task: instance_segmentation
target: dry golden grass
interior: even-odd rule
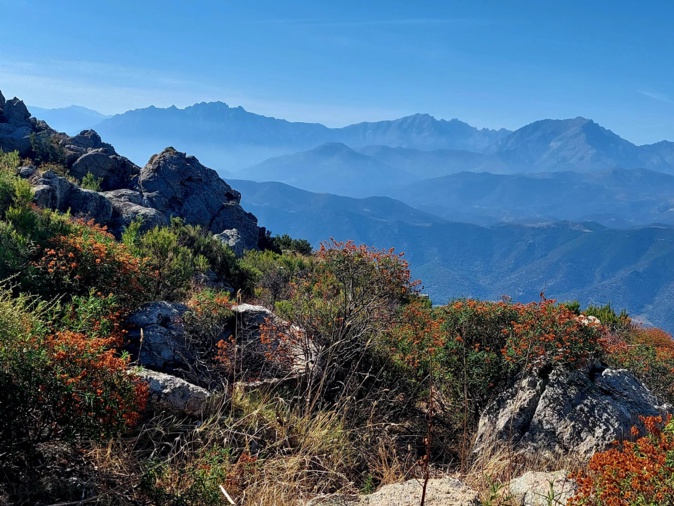
[[[479,493],[483,506],[519,506],[512,497],[509,490],[508,485],[511,480],[531,471],[540,472],[550,472],[563,470],[568,473],[576,471],[582,467],[584,462],[572,453],[565,456],[540,453],[532,453],[516,452],[511,444],[505,443],[496,443],[484,448],[480,457],[473,460],[464,478],[465,482]]]

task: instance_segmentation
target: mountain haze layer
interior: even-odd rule
[[[503,174],[570,170],[585,172],[615,168],[644,168],[674,174],[674,143],[664,141],[649,145],[637,146],[590,120],[581,117],[562,120],[547,119],[534,122],[515,131],[478,129],[458,120],[439,120],[427,114],[418,114],[394,120],[360,123],[340,128],[330,128],[317,123],[292,122],[251,113],[240,107],[231,107],[221,102],[198,103],[184,109],[150,107],[131,111],[103,120],[95,129],[139,163],[144,163],[151,155],[169,145],[185,151],[199,153],[201,158],[218,170],[236,171],[259,163],[268,158],[310,150],[326,143],[339,142],[389,165],[425,178],[435,177],[463,171],[484,171]]]
[[[64,132],[70,135],[75,135],[83,130],[89,129],[106,119],[111,117],[81,106],[72,105],[67,107],[54,109],[46,109],[38,107],[30,106],[30,111],[34,116],[47,122],[50,126],[58,131]]]
[[[202,158],[218,169],[235,170],[260,162],[269,157],[313,148],[328,142],[339,142],[355,147],[376,144],[417,149],[464,149],[474,151],[482,151],[509,132],[504,130],[477,129],[458,120],[438,120],[429,115],[419,114],[390,121],[366,122],[339,128],[328,128],[321,124],[292,122],[251,113],[240,107],[231,107],[221,102],[195,104],[184,109],[151,107],[130,111],[106,120],[96,126],[96,130],[103,136],[126,151],[134,158],[144,159],[169,144],[179,149],[199,153]]]

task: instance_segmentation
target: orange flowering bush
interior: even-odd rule
[[[80,333],[65,331],[47,337],[44,343],[48,356],[55,387],[51,392],[47,387],[41,391],[42,395],[38,399],[50,403],[49,410],[53,415],[54,421],[66,435],[87,435],[99,437],[117,433],[138,421],[140,412],[144,409],[148,391],[147,384],[128,374],[126,370],[129,362],[128,356],[118,356],[114,347],[118,342],[116,338],[93,338]]]
[[[440,311],[435,311],[421,299],[415,298],[403,307],[397,320],[391,328],[388,337],[390,341],[389,345],[391,354],[397,361],[406,365],[416,372],[416,376],[422,378],[427,375],[431,366],[431,362],[445,345],[445,336],[442,331],[443,319]]]
[[[662,330],[654,328],[642,328],[634,327],[628,332],[620,334],[611,334],[604,342],[608,356],[608,363],[615,367],[628,369],[646,384],[655,394],[668,403],[674,403],[674,341],[671,335]]]
[[[616,448],[595,454],[586,468],[572,476],[578,483],[579,487],[577,494],[567,503],[573,506],[620,506],[641,505],[660,506],[674,504],[674,423],[669,416],[663,429],[663,417],[652,417],[642,418],[648,433],[634,442],[624,441]],[[633,435],[638,435],[638,430],[634,428]]]
[[[8,290],[0,288],[0,407],[2,414],[0,418],[0,445],[11,454],[13,450],[26,451],[38,442],[86,436],[97,438],[117,433],[136,422],[146,400],[147,388],[144,383],[140,383],[127,373],[128,357],[118,356],[114,347],[120,340],[116,337],[91,337],[81,333],[66,330],[52,333],[42,319],[51,313],[49,308],[26,297],[12,298]]]
[[[540,303],[514,304],[513,308],[517,314],[507,331],[507,339],[502,351],[504,357],[515,369],[530,368],[538,368],[546,364],[554,364],[576,367],[586,362],[589,358],[601,355],[602,349],[600,343],[604,330],[600,324],[587,323],[564,305],[558,305],[552,300],[544,300]]]
[[[105,294],[114,294],[122,308],[131,309],[145,300],[144,288],[152,277],[152,273],[145,270],[143,260],[135,257],[127,250],[126,246],[115,241],[114,237],[104,229],[92,222],[75,221],[71,234],[57,236],[49,240],[39,256],[32,264],[32,277],[40,292],[47,296],[52,297],[58,294],[79,295],[87,294],[92,288]]]

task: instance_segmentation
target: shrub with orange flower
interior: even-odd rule
[[[144,288],[153,274],[145,269],[143,261],[133,256],[123,244],[119,243],[103,228],[91,221],[85,222],[75,221],[71,233],[53,237],[42,250],[40,255],[32,264],[31,276],[38,292],[49,298],[62,294],[73,295],[83,295],[94,289],[105,294],[114,294],[122,308],[130,310],[145,300]]]
[[[110,337],[93,337],[68,330],[50,334],[48,325],[43,321],[51,312],[50,307],[23,296],[14,299],[9,290],[0,286],[0,406],[2,414],[0,418],[0,459],[4,454],[11,455],[13,451],[26,451],[39,442],[82,437],[98,438],[118,433],[137,421],[147,396],[147,387],[127,373],[128,357],[118,355],[114,346],[120,341],[114,334]]]
[[[138,421],[147,399],[148,389],[147,384],[127,373],[129,359],[127,355],[118,356],[114,346],[118,341],[114,338],[92,338],[83,334],[64,330],[49,337],[43,342],[49,359],[54,390],[44,389],[42,398],[50,404],[49,409],[64,435],[103,437],[120,432]]]
[[[594,454],[586,468],[572,476],[578,483],[579,487],[577,494],[567,502],[572,506],[619,506],[642,505],[660,506],[674,504],[674,423],[670,415],[663,428],[663,417],[650,417],[642,418],[647,431],[646,435],[633,442],[625,441],[619,444],[617,448]],[[639,430],[633,429],[633,435],[638,435]]]
[[[647,385],[660,399],[669,403],[674,403],[674,340],[671,335],[660,329],[633,327],[627,333],[610,335],[603,343],[608,356],[607,360],[611,366],[628,369]]]
[[[557,304],[554,300],[544,300],[539,303],[519,304],[513,305],[518,316],[511,323],[505,345],[502,351],[505,359],[517,370],[524,368],[532,369],[541,367],[547,364],[578,367],[592,357],[600,357],[603,351],[600,342],[605,330],[600,324],[589,324],[564,305]]]

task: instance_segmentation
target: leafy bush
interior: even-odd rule
[[[32,264],[29,273],[35,292],[49,298],[59,295],[75,296],[89,294],[91,289],[107,294],[115,295],[122,309],[131,310],[147,299],[145,287],[158,283],[152,272],[148,270],[144,262],[132,255],[124,245],[115,241],[114,237],[103,228],[91,221],[87,222],[77,220],[72,223],[72,229],[68,235],[60,235],[49,239],[36,260]]]
[[[587,467],[573,476],[579,484],[579,491],[567,504],[579,506],[616,506],[645,505],[656,506],[674,504],[674,423],[669,416],[664,429],[662,417],[642,418],[648,433],[634,442],[624,441],[616,448],[594,454]],[[638,436],[638,430],[633,428],[633,435]]]
[[[203,257],[207,262],[207,268],[211,270],[220,278],[227,281],[235,288],[244,288],[247,275],[241,268],[237,258],[231,248],[198,225],[185,225],[179,220],[173,219],[171,226],[176,233],[178,244],[189,249],[196,258]]]
[[[280,254],[269,250],[265,251],[251,251],[246,252],[240,263],[241,268],[246,274],[249,281],[246,287],[259,302],[269,308],[273,308],[276,302],[290,297],[291,287],[291,281],[306,272],[312,263],[312,259],[294,254]]]
[[[101,183],[103,182],[103,178],[97,178],[89,171],[82,179],[80,183],[81,188],[92,190],[97,192],[101,190]]]
[[[672,378],[674,374],[674,340],[671,335],[659,329],[633,327],[629,332],[613,333],[606,339],[605,344],[608,354],[607,360],[610,365],[617,368],[625,368],[629,370],[648,386],[660,399],[668,403],[674,403],[674,382]]]
[[[302,339],[306,357],[314,357],[311,362],[320,375],[311,375],[307,387],[308,407],[326,402],[353,401],[375,375],[366,371],[377,368],[377,353],[384,346],[387,329],[399,315],[399,311],[415,292],[416,284],[411,281],[408,265],[400,256],[391,251],[381,251],[363,246],[357,246],[351,242],[341,243],[333,242],[321,247],[311,268],[297,277],[290,285],[290,298],[276,303],[276,310],[280,316],[303,329]]]
[[[0,291],[0,403],[3,415],[0,420],[0,457],[6,451],[9,459],[15,450],[24,451],[32,449],[38,442],[85,437],[99,438],[114,434],[136,422],[146,399],[146,384],[137,382],[125,372],[129,359],[117,355],[113,346],[119,342],[114,338],[90,338],[82,334],[69,331],[50,333],[47,324],[41,320],[41,315],[45,315],[48,309],[45,305],[24,297],[12,298],[10,291],[4,287]]]
[[[310,255],[313,249],[309,241],[302,239],[295,239],[287,234],[278,235],[268,239],[270,247],[262,249],[269,249],[277,253],[296,253],[302,255]]]
[[[58,139],[47,131],[38,133],[32,133],[30,137],[33,159],[36,164],[41,165],[51,163],[65,165],[65,149],[58,143]]]

